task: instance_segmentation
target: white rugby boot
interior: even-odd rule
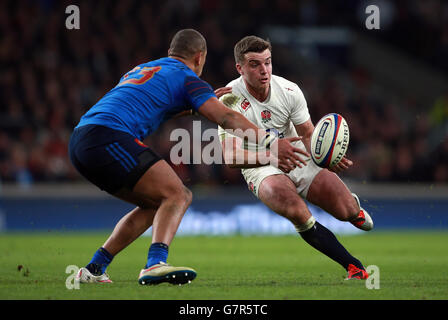
[[[138,283],[144,285],[155,285],[164,282],[181,285],[186,283],[190,283],[197,276],[196,271],[190,268],[186,267],[175,267],[160,261],[160,263],[152,266],[146,269],[142,269],[139,275]]]
[[[75,281],[79,281],[79,283],[112,283],[112,282],[109,277],[106,273],[104,273],[98,276],[97,275],[93,275],[87,268],[83,267],[81,268],[80,268],[75,278]]]

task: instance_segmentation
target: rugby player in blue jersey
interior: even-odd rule
[[[291,143],[301,138],[278,139],[256,126],[239,113],[231,110],[219,101],[209,84],[199,78],[206,60],[206,41],[200,33],[192,29],[184,29],[175,34],[171,42],[167,57],[136,66],[122,77],[119,83],[82,116],[70,139],[69,152],[72,163],[85,178],[103,190],[118,198],[138,206],[120,220],[107,240],[94,254],[90,262],[78,271],[77,278],[81,283],[112,282],[105,270],[116,255],[152,226],[152,242],[148,252],[147,261],[138,278],[139,284],[157,284],[163,282],[178,284],[187,283],[196,277],[195,269],[187,267],[175,267],[167,264],[168,248],[192,199],[191,191],[187,189],[168,163],[155,152],[141,142],[157,129],[160,124],[176,115],[190,110],[197,112],[225,129],[255,130],[255,143],[263,143],[277,150],[278,167],[287,172],[306,163],[297,153],[310,157],[306,152],[294,147]]]

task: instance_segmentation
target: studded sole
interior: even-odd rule
[[[139,284],[146,285],[156,285],[165,282],[175,285],[182,285],[190,282],[196,278],[196,273],[192,271],[188,270],[182,270],[178,271],[174,271],[162,276],[143,276],[138,280]]]

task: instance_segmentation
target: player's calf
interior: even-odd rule
[[[364,269],[364,268],[361,262],[350,254],[338,240],[334,234],[324,226],[317,222],[313,216],[306,223],[295,227],[296,229],[304,240],[310,245],[333,260],[338,263],[348,271],[350,265],[353,265],[360,269]]]

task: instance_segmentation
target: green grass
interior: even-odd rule
[[[140,286],[137,282],[138,273],[145,262],[150,239],[143,236],[116,257],[108,270],[114,284],[82,285],[79,290],[67,290],[65,283],[69,274],[65,273],[67,265],[84,266],[90,259],[92,254],[105,240],[107,234],[76,233],[58,234],[60,233],[18,234],[12,233],[0,234],[0,299],[157,299],[170,300],[185,299],[189,300],[242,299],[268,300],[328,299],[448,299],[448,279],[444,270],[448,264],[446,250],[448,232],[376,232],[354,236],[339,236],[341,241],[351,253],[363,262],[365,266],[376,265],[380,268],[380,290],[367,290],[364,281],[344,281],[346,273],[340,266],[310,247],[299,236],[265,237],[258,236],[248,237],[241,236],[227,237],[176,237],[170,248],[169,264],[194,267],[199,275],[191,284],[182,286],[163,284],[156,286]]]

